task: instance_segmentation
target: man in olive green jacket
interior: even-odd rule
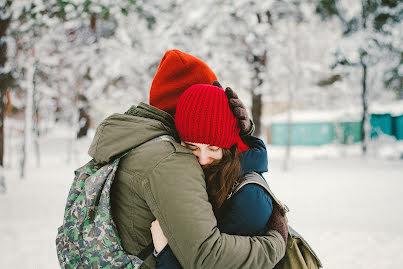
[[[176,106],[176,100],[187,87],[199,83],[211,84],[216,79],[214,74],[201,60],[175,50],[167,52],[161,62],[151,88],[150,101],[154,106],[143,103],[132,107],[124,114],[114,114],[102,122],[99,126],[89,151],[90,155],[98,162],[109,162],[123,153],[134,149],[121,160],[111,192],[112,211],[124,249],[135,256],[152,242],[150,230],[151,221],[158,219],[171,248],[184,268],[272,268],[285,254],[285,244],[279,232],[271,230],[263,237],[250,237],[227,235],[220,232],[207,195],[204,174],[196,158],[190,150],[180,145],[172,114]],[[155,268],[155,261],[151,254],[144,262],[142,268]],[[169,139],[155,139],[165,135],[173,137],[176,141]],[[168,104],[168,108],[162,110],[157,108]],[[190,74],[195,74],[196,79],[189,79]],[[161,86],[166,88],[161,92]],[[171,79],[175,83],[168,83]]]

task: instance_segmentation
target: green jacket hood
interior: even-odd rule
[[[178,136],[175,127],[174,120],[170,114],[144,103],[140,103],[137,107],[133,106],[124,114],[114,114],[103,120],[97,128],[95,135],[88,152],[90,156],[98,162],[104,163],[109,162],[133,148],[162,135],[169,135],[178,140]]]

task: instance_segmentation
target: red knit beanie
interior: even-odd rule
[[[195,84],[212,84],[217,78],[211,69],[201,60],[191,55],[182,52],[178,50],[170,50],[166,52],[161,61],[151,86],[149,104],[166,112],[167,112],[173,116],[175,115],[176,105],[179,98],[186,89]]]
[[[192,86],[185,91],[180,98],[177,104],[175,119],[175,124],[179,135],[182,141],[205,144],[225,148],[229,148],[236,144],[238,145],[238,151],[241,152],[249,149],[241,140],[239,134],[240,131],[237,120],[234,116],[229,106],[227,98],[223,89],[215,86],[204,84],[198,84]]]

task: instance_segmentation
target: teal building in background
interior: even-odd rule
[[[392,115],[390,114],[372,114],[370,115],[371,133],[371,138],[373,138],[377,137],[382,134],[385,134],[391,136],[393,135]]]
[[[335,129],[332,123],[328,122],[314,123],[306,122],[308,123],[291,123],[291,145],[302,145],[317,146],[332,143],[335,137]],[[288,123],[274,123],[271,127],[272,144],[277,145],[287,145],[288,137]]]
[[[392,119],[392,132],[395,137],[399,140],[403,140],[403,115],[398,115],[400,116],[393,116]]]
[[[287,122],[288,115],[285,113],[274,116],[271,121],[268,131],[268,144],[283,146],[288,144],[288,135],[290,135],[291,145],[310,146],[317,146],[334,143],[345,144],[353,144],[361,141],[361,114],[356,112],[340,111],[293,111],[291,115],[290,134],[288,131],[289,126]],[[399,140],[403,140],[403,101],[396,105],[377,107],[370,115],[370,121],[371,129],[370,138],[375,139],[382,135],[392,136]]]

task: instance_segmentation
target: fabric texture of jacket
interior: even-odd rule
[[[272,211],[272,199],[265,189],[258,185],[252,184],[248,184],[239,191],[224,203],[223,213],[218,220],[218,227],[220,231],[227,234],[236,235],[255,236],[264,234],[266,230],[266,226]],[[261,174],[268,171],[267,151],[263,141],[256,137],[252,136],[246,136],[242,139],[250,148],[249,150],[242,152],[240,157],[241,167],[241,174],[252,172],[256,172]],[[182,268],[180,264],[176,259],[168,244],[161,252],[156,255],[157,265],[157,269],[178,269]]]
[[[203,172],[195,156],[178,142],[161,140],[156,141],[152,140],[162,135],[169,135],[178,140],[173,118],[167,113],[149,105],[142,103],[123,114],[113,114],[99,125],[88,153],[98,162],[108,162],[133,148],[135,148],[121,160],[111,191],[112,212],[124,249],[129,253],[135,255],[152,242],[150,230],[151,222],[158,219],[174,254],[184,268],[246,268],[269,267],[278,262],[285,254],[285,243],[277,231],[268,231],[263,237],[249,237],[223,234],[219,230],[207,194]],[[155,268],[155,259],[151,254],[143,263],[142,268]]]

